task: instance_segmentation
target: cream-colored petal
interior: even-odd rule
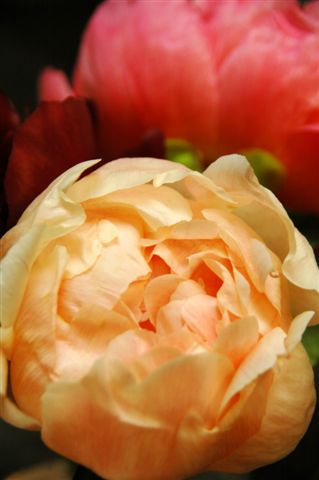
[[[43,237],[44,228],[40,226],[36,226],[25,233],[11,248],[1,262],[1,268],[0,285],[2,298],[1,301],[1,325],[8,327],[14,324],[24,293],[28,280],[30,270],[38,252],[38,247]]]
[[[166,183],[173,183],[183,178],[191,173],[189,169],[177,163],[150,158],[123,158],[106,164],[101,167],[88,176],[83,178],[70,187],[67,191],[68,196],[77,202],[82,202],[94,198],[100,197],[121,190],[127,189],[148,183],[152,181],[156,187]]]
[[[310,325],[315,325],[319,323],[319,270],[314,255],[313,251],[306,239],[295,229],[294,232],[294,242],[291,241],[292,247],[283,264],[283,271],[290,282],[289,286],[291,301],[291,308],[294,315],[301,313],[306,310],[314,310],[314,315],[311,321]]]
[[[0,353],[0,396],[3,397],[5,396],[7,391],[8,377],[8,363],[7,359],[3,350],[1,348]]]
[[[120,209],[122,205],[127,204],[137,209],[146,222],[151,228],[156,229],[162,226],[168,226],[176,224],[183,221],[190,221],[192,217],[192,213],[188,202],[179,193],[168,187],[164,186],[155,188],[153,185],[141,185],[131,189],[122,190],[111,193],[103,198],[103,203],[118,204]]]
[[[103,246],[99,237],[99,228],[98,223],[86,222],[74,231],[66,235],[61,239],[59,239],[57,243],[64,246],[68,252],[68,262],[65,269],[65,278],[71,278],[88,270],[95,262],[101,253]]]
[[[297,345],[301,340],[303,334],[314,314],[314,312],[308,311],[304,312],[293,319],[288,332],[286,340],[286,347],[288,352],[291,352]]]
[[[37,419],[33,418],[25,413],[21,410],[8,398],[0,399],[1,405],[1,418],[8,423],[16,427],[24,429],[33,430],[40,430],[40,423]]]
[[[71,231],[82,224],[85,218],[84,212],[81,206],[77,205],[63,193],[63,189],[72,183],[83,171],[96,163],[95,160],[77,165],[63,174],[50,185],[27,209],[21,218],[17,230],[18,236],[13,232],[14,243],[2,261],[2,280],[5,284],[0,288],[4,296],[3,303],[5,309],[3,319],[5,325],[11,325],[15,320],[25,289],[30,268],[37,257],[50,241]],[[10,230],[6,236],[10,245]],[[1,241],[6,242],[6,237]]]
[[[59,205],[59,203],[66,203],[69,208],[73,205],[76,210],[74,202],[65,195],[63,195],[63,191],[65,191],[80,177],[83,172],[98,163],[101,160],[90,160],[75,165],[71,168],[67,170],[53,181],[28,207],[20,218],[19,223],[24,223],[29,226],[34,223],[35,220],[39,221],[39,219],[45,220],[53,217],[50,210],[54,209],[54,214],[60,222],[65,224],[64,217],[58,214],[63,212],[63,205]]]
[[[233,154],[222,156],[214,162],[210,164],[208,168],[203,173],[203,175],[213,181],[221,188],[231,195],[241,191],[244,185],[246,187],[243,191],[243,195],[245,195],[245,190],[250,190],[254,191],[256,187],[260,187],[257,179],[252,168],[247,160],[243,155]]]
[[[315,258],[313,250],[306,239],[298,230],[294,229],[294,243],[283,263],[283,271],[287,278],[295,285],[307,290],[315,290],[318,294],[318,310],[319,308],[319,270]]]
[[[314,314],[310,322],[309,326],[311,326],[319,324],[319,302],[318,293],[314,290],[305,290],[300,288],[295,285],[290,284],[288,288],[289,288],[290,306],[292,315],[296,316],[305,311],[309,311],[310,310],[314,312]]]

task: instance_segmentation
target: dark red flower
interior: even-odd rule
[[[15,223],[28,204],[60,174],[73,165],[79,162],[99,157],[99,153],[95,137],[94,120],[88,104],[85,100],[77,98],[69,98],[61,102],[43,102],[25,121],[16,133],[10,158],[5,178],[5,185],[6,195],[9,207],[9,224]]]
[[[19,123],[19,117],[9,99],[0,91],[0,187],[1,185],[0,194],[0,228],[2,232],[5,227],[7,215],[7,206],[4,193],[3,185],[5,173],[11,149],[14,132]]]

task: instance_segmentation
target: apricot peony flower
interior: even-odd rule
[[[194,0],[150,1],[110,0],[102,3],[92,17],[84,34],[74,75],[73,92],[77,95],[88,97],[96,103],[99,115],[101,140],[108,155],[115,158],[123,154],[123,148],[134,148],[149,129],[159,128],[167,138],[178,138],[190,141],[200,152],[206,166],[220,155],[259,148],[270,152],[285,166],[286,174],[280,194],[286,205],[291,208],[319,213],[318,183],[319,131],[319,76],[318,61],[319,39],[319,1],[314,1],[306,7],[300,7],[297,0]],[[40,97],[46,99],[62,98],[71,91],[62,75],[52,70],[44,73],[40,83]]]
[[[179,479],[207,470],[242,472],[276,460],[292,450],[305,432],[311,418],[315,401],[312,368],[300,340],[306,325],[319,321],[319,274],[311,248],[305,239],[295,228],[281,205],[269,191],[261,187],[244,157],[236,156],[221,157],[202,174],[175,163],[148,158],[123,159],[112,162],[79,179],[82,173],[97,162],[91,161],[76,165],[53,182],[27,209],[16,226],[3,237],[3,311],[1,331],[1,393],[3,419],[20,427],[41,429],[43,441],[51,448],[110,480]]]

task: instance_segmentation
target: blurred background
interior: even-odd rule
[[[101,1],[94,0],[14,0],[0,0],[0,89],[12,100],[22,117],[29,113],[36,105],[36,82],[41,69],[48,65],[63,69],[67,74],[71,75],[82,31],[92,12]],[[73,477],[75,466],[56,455],[43,445],[38,433],[18,430],[2,422],[0,422],[0,479],[15,480],[67,480]],[[284,460],[246,475],[206,474],[196,478],[204,480],[319,480],[319,412],[318,408],[307,433],[295,451]],[[307,229],[315,227],[312,219],[295,218],[298,226],[307,236]],[[78,470],[77,479],[95,478],[83,470]],[[318,394],[319,370],[317,366],[315,374]]]

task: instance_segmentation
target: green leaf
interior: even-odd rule
[[[200,160],[199,154],[190,143],[181,139],[177,139],[171,138],[165,140],[165,157],[169,160],[182,164],[193,170],[202,171],[203,169]]]
[[[285,172],[284,166],[279,161],[278,159],[269,152],[265,150],[257,148],[248,149],[241,152],[247,159],[251,165],[260,183],[264,186],[274,191],[278,190],[284,178]]]
[[[319,363],[319,325],[316,326],[310,327],[309,326],[306,330],[303,336],[302,342],[310,358],[310,360],[313,366],[314,366]]]

